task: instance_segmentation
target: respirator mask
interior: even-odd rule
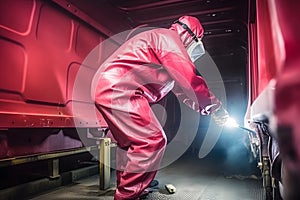
[[[203,55],[205,54],[205,49],[203,44],[201,40],[203,38],[197,38],[197,37],[193,31],[184,23],[181,22],[177,20],[173,23],[177,23],[179,24],[192,36],[193,40],[190,45],[186,48],[189,56],[192,61],[193,62],[194,62]]]
[[[199,38],[198,41],[193,41],[187,48],[187,52],[190,57],[192,61],[193,62],[194,62],[199,58],[205,54],[205,51],[204,46],[201,40]]]

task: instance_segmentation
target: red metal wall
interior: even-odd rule
[[[69,14],[55,4],[47,1],[25,0],[20,0],[16,1],[0,1],[0,57],[1,61],[0,74],[0,128],[21,127],[74,127],[73,121],[72,102],[80,102],[83,111],[92,106],[89,93],[86,89],[84,93],[73,98],[73,86],[79,67],[84,78],[80,83],[84,85],[83,88],[88,88],[94,72],[98,66],[102,55],[102,49],[96,46],[105,39],[103,35]],[[98,54],[93,66],[81,65],[83,61],[90,51],[96,47]],[[81,119],[83,124],[89,124],[88,127],[95,127],[99,126],[98,122],[91,118],[85,115],[85,119]]]
[[[251,104],[266,87],[269,83],[271,79],[275,79],[277,75],[280,70],[281,63],[284,58],[284,50],[282,46],[282,38],[281,31],[279,27],[277,15],[274,11],[271,1],[262,1],[256,0],[256,7],[254,7],[255,19],[254,21],[249,23],[249,70],[249,82],[251,86],[250,102]]]
[[[0,58],[1,62],[0,69],[0,159],[14,156],[68,149],[83,146],[77,135],[61,132],[60,128],[75,128],[74,118],[77,122],[76,126],[86,128],[106,126],[100,114],[96,113],[98,120],[86,111],[94,110],[94,105],[90,97],[89,85],[94,73],[105,55],[105,51],[97,45],[104,40],[106,36],[63,9],[51,1],[27,0],[20,0],[16,1],[0,1]],[[87,65],[82,65],[87,55],[95,48],[95,60]],[[74,84],[77,80],[77,94],[73,95]],[[114,49],[118,46],[112,42],[110,48]],[[71,109],[76,105],[76,113]],[[81,74],[78,76],[79,68]]]

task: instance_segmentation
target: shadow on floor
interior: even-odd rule
[[[156,178],[160,183],[156,190],[148,195],[147,199],[154,200],[242,200],[258,200],[263,198],[262,180],[254,176],[237,175],[233,174],[227,176],[225,174],[227,170],[224,167],[224,162],[216,155],[209,156],[203,159],[200,159],[192,153],[188,152],[175,162],[168,166],[160,170],[157,174]],[[86,199],[109,200],[113,200],[113,196],[115,191],[115,174],[113,170],[112,175],[111,186],[107,191],[99,190],[99,180],[97,175],[79,181],[75,184],[66,186],[44,194],[32,198],[32,200],[40,200],[44,199],[53,200],[67,199],[72,200]],[[165,185],[171,183],[176,187],[176,193],[170,195],[165,188]]]

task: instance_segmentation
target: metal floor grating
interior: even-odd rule
[[[156,178],[160,183],[158,189],[148,195],[147,200],[259,200],[264,199],[263,196],[262,180],[257,178],[257,180],[248,178],[244,179],[236,178],[225,178],[223,174],[222,169],[218,163],[214,161],[209,163],[199,160],[194,159],[190,160],[183,159],[177,161],[173,164],[163,169],[158,172]],[[113,200],[113,196],[115,189],[115,178],[114,173],[112,173],[111,188],[105,191],[99,191],[99,180],[97,175],[78,181],[72,185],[69,185],[35,197],[31,200],[41,200],[45,199],[52,200],[64,200],[62,199],[77,200],[82,199]],[[176,194],[169,194],[163,186],[168,183],[172,183],[176,188]]]

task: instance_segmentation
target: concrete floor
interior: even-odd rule
[[[209,158],[200,160],[195,157],[188,156],[184,156],[169,166],[159,171],[156,178],[160,183],[156,191],[150,194],[146,199],[159,200],[230,200],[258,200],[263,199],[262,179],[253,179],[253,177],[242,177],[238,176],[232,177],[224,177],[224,169],[217,159],[211,159]],[[30,198],[32,200],[55,200],[75,200],[79,199],[104,200],[112,200],[115,187],[115,178],[113,170],[111,182],[111,188],[105,191],[99,190],[99,180],[97,175],[78,181],[74,183],[40,195]],[[168,194],[168,193],[163,186],[168,183],[173,184],[177,189],[175,194]]]

